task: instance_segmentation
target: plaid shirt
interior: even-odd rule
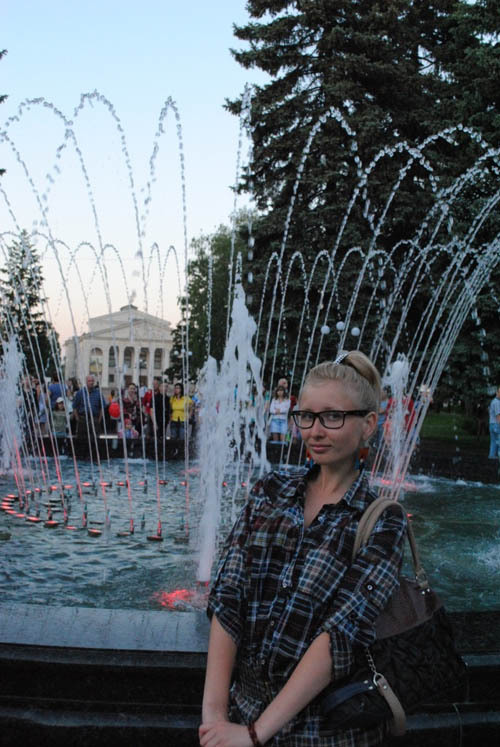
[[[236,670],[231,695],[234,708],[230,718],[247,723],[255,720],[286,683],[296,665],[316,637],[323,632],[329,632],[332,661],[332,680],[338,680],[348,674],[353,662],[352,646],[366,646],[373,642],[375,620],[396,588],[402,559],[405,524],[401,512],[387,509],[378,521],[368,544],[360,550],[353,564],[351,558],[358,521],[365,509],[378,496],[369,487],[367,478],[362,473],[338,504],[325,504],[309,527],[304,528],[304,499],[307,481],[319,468],[286,477],[274,471],[257,483],[226,541],[208,603],[209,617],[214,614],[238,647]],[[320,719],[318,701],[313,701],[275,736],[271,744],[292,747],[371,747],[381,742],[384,729],[343,730],[330,737],[319,737]]]

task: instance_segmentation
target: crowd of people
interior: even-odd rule
[[[107,396],[103,394],[94,375],[88,375],[82,387],[75,378],[62,383],[55,373],[50,383],[45,384],[35,377],[29,375],[23,378],[21,403],[24,429],[38,436],[66,437],[70,435],[80,438],[96,437],[104,433],[130,439],[147,438],[184,440],[188,432],[191,436],[196,428],[199,409],[199,398],[194,388],[185,396],[183,383],[170,384],[159,377],[154,378],[152,388],[139,387],[131,381],[121,390],[112,389]]]
[[[113,389],[106,396],[100,388],[96,376],[88,374],[82,387],[75,377],[62,383],[55,372],[50,383],[43,383],[35,377],[27,376],[23,379],[22,392],[24,430],[40,436],[66,437],[70,435],[80,439],[96,438],[102,434],[133,440],[144,438],[162,440],[170,439],[181,440],[194,435],[199,421],[201,402],[195,385],[191,384],[187,395],[181,382],[170,383],[161,377],[154,377],[152,388],[138,385],[130,380],[121,390]],[[272,392],[264,386],[264,403],[267,437],[270,442],[279,444],[300,443],[302,439],[301,429],[295,423],[294,414],[298,406],[297,398],[290,390],[287,377],[281,377]],[[376,433],[373,442],[377,446],[383,441],[390,442],[394,403],[389,391],[382,390]],[[406,431],[410,431],[416,420],[416,406],[412,398],[407,397],[404,402]]]

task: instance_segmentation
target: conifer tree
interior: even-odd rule
[[[1,340],[7,340],[14,334],[25,357],[25,365],[28,372],[39,378],[53,370],[60,358],[58,336],[52,325],[46,318],[44,308],[47,300],[43,293],[43,274],[39,257],[36,249],[30,241],[27,232],[23,231],[18,239],[7,248],[0,271],[0,307],[1,315],[0,322]]]
[[[461,122],[482,128],[494,144],[500,133],[498,122],[498,51],[493,33],[498,31],[498,11],[490,0],[480,0],[472,5],[462,0],[389,0],[381,4],[370,0],[249,0],[247,7],[252,20],[248,24],[235,27],[235,36],[247,45],[232,54],[246,68],[257,67],[271,75],[270,82],[256,88],[251,110],[253,158],[242,188],[251,188],[263,216],[256,234],[254,273],[256,284],[263,291],[266,263],[273,249],[288,259],[299,250],[309,269],[320,252],[331,254],[339,236],[336,267],[356,246],[366,250],[402,169],[408,162],[408,149],[398,147],[403,141],[412,146],[438,132]],[[397,190],[397,208],[388,213],[377,236],[377,247],[392,253],[391,260],[397,268],[406,260],[408,241],[422,225],[435,199],[425,164],[415,159]],[[426,156],[432,159],[432,176],[442,189],[473,163],[480,150],[476,143],[456,132],[455,141],[437,140]],[[289,293],[296,297],[295,309],[287,307],[287,333],[281,328],[279,344],[280,368],[287,368],[286,350],[292,348],[302,310],[304,279],[298,268],[290,277]],[[346,308],[361,266],[350,257],[343,272],[347,281],[336,291],[338,306]],[[380,159],[370,173],[367,184],[356,193],[361,173],[384,148],[392,149],[391,156]],[[314,303],[322,288],[327,262],[320,263],[308,299]],[[470,194],[466,193],[454,217],[466,224],[470,217]],[[492,195],[487,173],[483,173],[479,202]],[[447,258],[434,259],[433,271],[438,277]],[[241,98],[226,104],[235,115],[241,111]],[[291,202],[293,209],[285,245],[283,237]],[[343,220],[350,204],[349,220],[343,229]],[[495,229],[489,224],[484,230],[491,236]],[[370,288],[365,291],[368,304]]]

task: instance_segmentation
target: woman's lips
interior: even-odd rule
[[[308,448],[312,451],[321,452],[325,451],[329,448],[329,444],[310,444]]]

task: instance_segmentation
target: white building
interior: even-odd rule
[[[89,319],[89,331],[81,336],[68,339],[64,344],[65,378],[77,377],[82,384],[89,373],[95,374],[102,389],[108,391],[113,388],[126,385],[132,381],[141,386],[151,387],[153,376],[160,376],[169,365],[172,342],[172,334],[169,322],[141,311],[131,304],[123,307],[117,312]]]

